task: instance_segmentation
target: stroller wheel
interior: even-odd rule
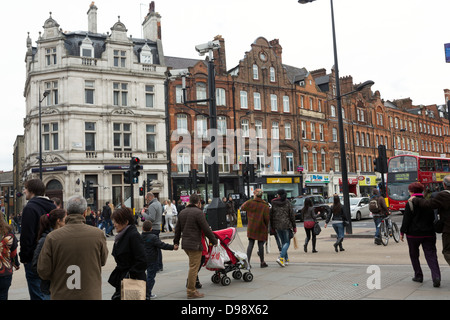
[[[243,280],[246,282],[251,282],[253,279],[253,274],[251,272],[247,272],[243,274]]]
[[[220,275],[216,273],[212,275],[211,280],[213,283],[218,284],[219,284],[221,279],[220,280]]]
[[[230,285],[231,281],[231,280],[228,276],[224,276],[223,278],[222,276],[221,283],[223,286],[227,286]]]
[[[232,277],[237,280],[241,279],[242,277],[243,276],[241,271],[237,270],[238,271],[234,271],[232,274]]]

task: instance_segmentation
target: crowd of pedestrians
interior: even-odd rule
[[[205,238],[214,246],[219,242],[208,224],[200,196],[192,193],[187,206],[167,200],[162,205],[152,192],[147,193],[145,206],[141,213],[143,225],[141,234],[137,228],[136,218],[131,209],[124,206],[117,208],[107,202],[101,211],[93,212],[82,196],[74,195],[68,199],[64,209],[59,199],[50,199],[45,196],[45,186],[39,178],[25,181],[24,192],[27,202],[22,213],[20,244],[7,222],[0,218],[0,243],[2,250],[0,254],[0,300],[7,300],[14,270],[24,266],[30,300],[87,299],[102,300],[102,280],[101,269],[106,263],[109,254],[105,237],[115,236],[111,254],[116,265],[107,281],[115,290],[111,299],[121,299],[121,283],[124,278],[138,279],[146,282],[146,299],[157,298],[153,291],[157,273],[163,270],[162,250],[177,250],[181,246],[187,255],[189,270],[187,275],[186,292],[188,299],[203,298],[203,294],[197,290],[202,287],[198,279],[198,274],[208,250]],[[423,197],[424,186],[416,182],[409,186],[410,198],[406,206],[400,231],[402,242],[406,237],[412,267],[414,272],[413,281],[422,282],[424,277],[419,260],[419,249],[422,248],[435,287],[440,287],[441,277],[436,246],[436,232],[442,233],[443,255],[450,266],[450,175],[443,178],[444,191],[434,193],[428,200]],[[264,246],[270,236],[274,236],[279,250],[279,255],[276,261],[283,268],[289,264],[289,250],[292,239],[296,240],[297,229],[294,211],[284,189],[279,189],[275,198],[269,203],[263,200],[263,190],[255,188],[253,196],[239,208],[247,214],[247,258],[250,263],[256,241],[261,268],[268,267],[264,254]],[[343,244],[347,220],[339,196],[335,195],[331,211],[326,218],[325,228],[331,223],[336,235],[336,241],[333,245],[335,252],[344,251]],[[317,253],[317,214],[310,199],[306,199],[301,215],[306,236],[303,248],[304,252],[308,252],[308,244],[312,243],[312,252]],[[371,198],[371,209],[375,225],[375,244],[379,236],[379,223],[388,212],[384,199],[375,189]],[[236,226],[237,217],[232,199],[225,199],[229,226]],[[174,232],[173,244],[165,243],[160,240],[160,234],[166,229]],[[436,230],[439,221],[444,225],[442,230]]]

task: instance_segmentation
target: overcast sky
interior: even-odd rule
[[[334,5],[340,77],[351,75],[356,84],[372,79],[376,84],[371,89],[380,91],[381,99],[390,100],[410,97],[415,105],[445,104],[443,90],[449,87],[450,65],[445,63],[444,43],[450,43],[450,27],[449,22],[450,0],[424,0],[335,0]],[[201,59],[195,50],[195,45],[210,41],[217,35],[222,35],[226,41],[227,69],[236,66],[255,39],[261,36],[269,40],[278,39],[283,49],[283,63],[312,70],[324,68],[329,72],[334,63],[332,41],[330,0],[319,0],[302,6],[295,0],[270,1],[266,0],[155,0],[156,10],[162,17],[162,36],[165,55]],[[25,116],[25,102],[24,98],[26,39],[29,31],[34,46],[42,27],[50,12],[64,31],[87,31],[87,13],[91,1],[70,0],[23,0],[2,2],[2,17],[0,27],[3,32],[0,58],[2,101],[0,105],[2,134],[0,141],[0,170],[8,171],[13,169],[13,146],[17,135],[23,135],[23,120]],[[133,37],[142,37],[141,23],[148,10],[150,1],[138,0],[96,0],[95,4],[98,8],[98,33],[107,33],[119,17]]]

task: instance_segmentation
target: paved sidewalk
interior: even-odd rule
[[[251,259],[254,278],[252,282],[232,279],[231,284],[227,287],[211,282],[212,271],[202,268],[199,274],[203,287],[200,291],[205,294],[205,298],[200,300],[321,300],[419,300],[450,300],[450,268],[441,254],[442,246],[439,236],[438,241],[438,258],[441,266],[442,280],[440,288],[433,288],[430,272],[422,253],[421,260],[424,276],[424,283],[417,283],[412,281],[413,274],[409,259],[407,242],[395,243],[392,239],[387,247],[374,245],[373,240],[369,235],[373,233],[373,229],[354,228],[353,235],[347,237],[343,243],[345,251],[336,253],[332,245],[335,240],[332,227],[324,228],[317,240],[317,253],[303,252],[303,244],[305,233],[301,226],[296,236],[299,246],[297,250],[292,243],[289,252],[290,264],[283,268],[275,262],[278,254],[274,239],[271,236],[265,258],[269,268],[260,268],[255,246]],[[154,300],[186,300],[185,288],[188,266],[187,256],[182,249],[177,251],[163,251],[164,263],[164,271],[157,274],[154,292],[158,297]],[[15,272],[9,294],[11,300],[29,300],[23,268]],[[114,258],[110,255],[106,265],[103,269],[103,300],[109,300],[114,290],[107,282],[109,275],[115,267]],[[247,241],[245,228],[238,228],[238,236],[230,247],[235,250],[246,252]],[[165,233],[160,235],[164,242],[172,243],[173,233]],[[111,253],[113,244],[112,236],[108,241],[109,252]],[[379,273],[374,273],[370,268],[375,268]],[[378,283],[380,288],[370,288]]]

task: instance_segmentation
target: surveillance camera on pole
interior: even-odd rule
[[[219,40],[213,40],[215,41],[210,41],[206,43],[195,46],[195,48],[199,54],[201,56],[206,55],[204,54],[209,53],[220,48],[220,44]]]

